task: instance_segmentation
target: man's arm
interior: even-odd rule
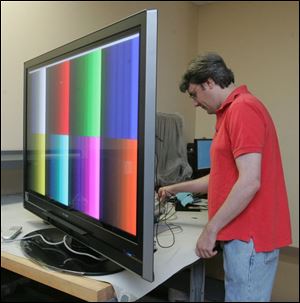
[[[174,195],[179,192],[206,193],[207,193],[208,189],[209,174],[205,176],[194,180],[193,180],[175,184],[167,186],[161,187],[158,192],[158,196],[160,201],[164,201],[168,196],[173,195]]]
[[[196,253],[199,257],[208,258],[213,257],[217,252],[213,251],[215,244],[217,235],[219,231],[241,213],[248,205],[260,187],[261,165],[261,154],[257,153],[252,153],[250,154],[246,154],[241,156],[236,159],[236,164],[239,172],[239,176],[229,195],[222,206],[207,224],[204,229],[197,242]]]

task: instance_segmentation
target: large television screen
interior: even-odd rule
[[[107,27],[24,63],[24,207],[50,223],[73,239],[86,246],[93,251],[100,253],[113,262],[140,275],[146,280],[153,281],[154,146],[155,140],[157,15],[156,10],[147,10],[115,23]],[[31,239],[23,243],[23,248],[27,252],[32,249]]]

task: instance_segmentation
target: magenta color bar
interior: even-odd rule
[[[100,152],[100,137],[80,137],[71,138],[71,147],[74,154],[70,167],[70,177],[72,180],[73,187],[71,187],[71,198],[73,207],[77,210],[96,219],[100,219]]]
[[[94,137],[90,137],[86,139],[87,141],[87,169],[85,181],[85,189],[86,195],[88,199],[88,203],[86,206],[85,212],[91,216],[98,219],[100,218],[100,138]]]

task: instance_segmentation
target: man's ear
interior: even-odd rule
[[[206,82],[209,88],[210,89],[211,89],[216,85],[213,79],[209,78],[208,78]]]

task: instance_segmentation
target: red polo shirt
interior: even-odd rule
[[[209,218],[212,218],[224,202],[238,178],[238,172],[235,159],[243,154],[252,153],[262,153],[261,174],[261,187],[244,211],[233,220],[218,233],[217,240],[224,240],[238,239],[247,242],[252,238],[257,252],[268,251],[291,244],[291,236],[290,219],[287,195],[277,135],[272,119],[264,105],[248,91],[247,86],[240,86],[232,92],[217,111],[216,131],[211,148],[211,167],[208,192]]]

